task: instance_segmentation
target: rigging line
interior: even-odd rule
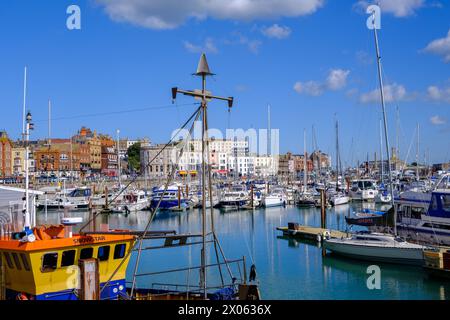
[[[191,120],[197,115],[197,118],[201,107],[200,105],[196,110],[183,125],[182,127],[178,129],[177,133],[173,136],[155,156],[144,166],[144,170],[146,170],[157,157],[171,144],[180,131],[184,129]],[[135,182],[138,176],[136,174],[127,184],[124,188],[120,190],[118,194],[110,201],[113,202],[131,185],[131,184]],[[100,213],[101,212],[97,212],[92,219],[91,219],[81,228],[79,232],[81,233],[83,229],[91,223]]]
[[[177,108],[181,106],[190,106],[198,104],[199,103],[187,103],[185,104],[180,104],[172,105],[174,104],[148,107],[125,110],[114,111],[94,113],[90,114],[86,114],[70,116],[66,116],[54,118],[52,118],[52,122],[56,120],[68,120],[72,119],[85,118],[102,116],[115,115],[131,113],[136,112],[141,112],[155,110],[171,108]],[[48,122],[48,119],[44,119],[40,120],[36,120],[35,123],[38,122]]]
[[[151,213],[147,224],[143,234],[141,237],[139,252],[141,251],[142,247],[142,242],[147,233],[148,229],[156,214],[156,212],[159,207],[163,197],[161,195],[157,205]],[[102,291],[112,279],[118,271],[122,265],[128,258],[131,254],[133,250],[132,246],[130,249],[125,258],[121,261],[119,265],[110,277],[101,290]],[[165,194],[170,182],[173,178],[175,170],[172,170],[171,174],[170,174],[166,183],[165,188],[162,194]],[[190,135],[194,127],[194,123],[198,118],[200,114],[201,107],[199,107],[194,114],[196,117],[192,125],[190,131]],[[187,143],[187,141],[180,151],[180,158],[184,148]],[[187,125],[187,123],[192,119],[192,115],[188,120],[183,127]],[[132,291],[133,291],[134,285],[135,273],[134,275]],[[137,267],[138,260],[136,264]]]
[[[174,165],[172,162],[172,170],[169,175],[166,182],[163,193],[160,195],[159,200],[156,206],[152,211],[146,226],[144,232],[140,238],[138,254],[136,261],[135,268],[133,276],[133,282],[131,292],[132,297],[135,288],[137,272],[141,254],[142,250],[142,245],[149,228],[163,199],[163,196],[166,192],[170,183],[173,179],[176,171],[179,165],[178,160]],[[191,136],[195,126],[195,122],[199,119],[200,115],[202,112],[202,107],[201,105],[186,123],[186,126],[195,114],[195,118],[193,122],[189,131],[189,136]],[[179,158],[181,158],[184,152],[184,149],[188,143],[189,139],[185,139],[184,143],[181,148],[179,152]]]

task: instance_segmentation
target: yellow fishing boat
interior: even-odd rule
[[[80,271],[79,264],[81,260],[98,259],[98,270],[100,299],[117,299],[126,293],[125,275],[130,256],[129,252],[134,246],[135,236],[123,234],[109,234],[69,235],[64,224],[55,226],[42,226],[31,229],[36,240],[32,242],[25,242],[21,241],[23,234],[13,232],[12,237],[0,239],[1,268],[2,272],[4,297],[8,299],[61,300],[74,300],[79,298],[80,278]]]

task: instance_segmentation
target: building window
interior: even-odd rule
[[[103,246],[98,248],[98,253],[97,257],[99,260],[100,261],[107,261],[109,259],[110,247],[111,246]]]
[[[93,254],[93,248],[85,248],[80,251],[80,259],[88,259],[92,258]]]
[[[56,253],[49,253],[42,256],[42,266],[41,271],[44,272],[50,272],[56,269],[57,267],[58,254]]]
[[[119,244],[115,246],[114,253],[114,259],[122,259],[125,255],[126,244]]]
[[[62,256],[61,267],[65,267],[74,265],[75,263],[75,258],[76,250],[70,250],[62,252]]]

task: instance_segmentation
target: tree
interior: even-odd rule
[[[130,171],[139,171],[140,169],[140,152],[141,146],[139,142],[132,145],[127,149],[128,163],[128,164]]]

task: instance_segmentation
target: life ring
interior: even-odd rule
[[[331,235],[329,231],[327,230],[326,229],[323,233],[323,238],[326,239],[330,239]]]

